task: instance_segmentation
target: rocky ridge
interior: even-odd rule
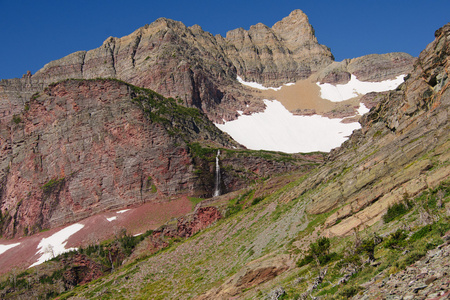
[[[256,100],[250,89],[241,86],[236,80],[237,74],[245,80],[259,82],[269,86],[277,86],[306,78],[325,68],[325,74],[319,79],[331,82],[340,82],[328,76],[345,76],[346,72],[354,71],[361,76],[360,80],[383,80],[406,71],[411,60],[406,54],[396,54],[381,56],[369,56],[356,59],[352,62],[346,61],[332,65],[331,71],[327,67],[335,60],[329,49],[325,46],[319,44],[306,15],[301,10],[295,10],[288,16],[275,24],[270,28],[263,24],[252,25],[248,31],[241,28],[230,31],[225,37],[210,34],[197,25],[188,28],[180,22],[162,18],[137,30],[129,35],[121,38],[110,37],[97,49],[76,52],[47,64],[35,74],[28,73],[21,79],[1,80],[0,85],[1,109],[0,121],[7,122],[15,115],[19,113],[33,93],[38,92],[51,83],[71,78],[79,79],[116,78],[137,86],[151,89],[167,97],[180,98],[184,106],[200,108],[212,120],[218,123],[235,119],[239,116],[237,110],[253,113],[264,110],[262,102]]]
[[[408,74],[412,71],[415,58],[406,53],[389,53],[385,54],[373,54],[351,59],[346,59],[340,62],[334,62],[319,71],[315,76],[318,82],[334,84],[344,84],[348,82],[352,74],[356,76],[358,80],[374,82],[382,81],[388,79],[392,79],[401,74]]]

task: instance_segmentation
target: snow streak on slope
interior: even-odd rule
[[[0,245],[0,254],[2,254],[8,250],[17,246],[21,244],[19,243],[13,243],[15,244],[4,245]]]
[[[400,85],[404,80],[405,75],[400,75],[396,77],[396,79],[391,80],[387,80],[379,82],[367,82],[359,81],[356,76],[352,74],[351,79],[348,83],[344,84],[333,85],[328,83],[321,84],[317,83],[321,90],[321,98],[329,100],[333,102],[339,102],[347,100],[358,96],[366,94],[370,92],[381,92],[390,90],[394,89]]]
[[[39,249],[37,255],[41,254],[37,262],[33,263],[29,268],[33,267],[53,258],[63,253],[71,251],[77,248],[70,248],[66,249],[65,247],[70,236],[82,229],[85,226],[77,223],[67,227],[57,232],[51,236],[47,238],[43,238],[40,242],[37,248]]]
[[[254,88],[262,90],[267,90],[271,89],[277,91],[281,89],[282,87],[283,86],[279,87],[275,88],[276,87],[264,87],[263,85],[256,82],[247,82],[243,80],[240,76],[237,76],[237,78],[238,82],[244,85]],[[286,83],[288,84],[283,84],[286,86],[294,85],[296,83]]]
[[[332,149],[341,145],[354,130],[360,128],[359,123],[341,123],[341,119],[331,119],[317,115],[311,116],[296,116],[291,113],[278,101],[263,100],[266,105],[265,112],[248,115],[241,115],[237,120],[215,125],[221,130],[228,133],[238,142],[250,149],[257,150],[265,150],[280,151],[288,153],[323,151],[329,152]]]

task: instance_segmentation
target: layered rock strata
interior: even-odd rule
[[[362,129],[357,131],[339,148],[331,152],[324,166],[318,169],[315,175],[310,177],[297,187],[297,193],[301,194],[316,187],[317,192],[313,194],[307,211],[314,214],[337,209],[327,220],[329,235],[342,235],[362,226],[369,226],[379,220],[389,205],[413,196],[428,188],[434,188],[450,176],[450,168],[448,163],[450,158],[449,123],[450,92],[448,74],[450,63],[450,23],[435,32],[436,38],[420,55],[414,65],[414,69],[410,76],[397,90],[381,94],[381,101],[367,114],[360,121]]]

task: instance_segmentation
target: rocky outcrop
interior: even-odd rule
[[[141,28],[129,35],[122,38],[108,38],[99,48],[88,51],[82,51],[74,53],[46,65],[32,76],[32,81],[46,85],[61,80],[69,78],[91,79],[98,78],[116,78],[144,88],[149,88],[168,97],[178,97],[187,107],[196,107],[213,116],[212,110],[223,101],[228,101],[233,105],[234,97],[231,92],[225,92],[223,86],[231,85],[236,77],[235,70],[223,54],[214,37],[197,26],[189,28],[180,22],[162,18]]]
[[[228,299],[236,297],[241,294],[247,289],[250,289],[263,283],[271,280],[286,271],[294,265],[294,263],[288,255],[280,255],[282,256],[270,257],[263,257],[249,263],[243,268],[218,287],[212,289],[200,296],[196,298],[197,300],[220,299]]]
[[[319,44],[307,17],[301,10],[294,10],[291,14],[275,24],[271,28],[261,23],[251,26],[249,30],[239,28],[228,32],[226,37],[210,34],[197,25],[188,28],[180,22],[162,18],[137,30],[129,35],[121,38],[111,37],[105,40],[101,46],[93,50],[76,52],[47,64],[35,74],[27,73],[22,79],[4,80],[0,81],[0,120],[10,121],[15,114],[19,113],[33,93],[52,83],[71,78],[79,79],[116,78],[137,86],[151,89],[167,97],[177,98],[184,106],[200,108],[212,121],[219,123],[236,119],[238,115],[237,110],[248,113],[261,112],[265,106],[253,96],[252,91],[238,83],[236,79],[238,75],[247,81],[254,81],[269,86],[277,86],[307,78],[317,73],[318,81],[333,83],[343,83],[348,81],[351,73],[357,76],[359,80],[378,81],[408,73],[412,64],[412,57],[404,53],[395,53],[379,55],[369,55],[337,63],[327,46]]]
[[[315,214],[337,209],[328,219],[326,223],[329,227],[328,235],[344,235],[354,229],[369,226],[379,220],[389,205],[415,195],[428,188],[433,188],[450,176],[449,159],[449,117],[450,95],[448,72],[450,61],[450,23],[436,32],[436,39],[420,55],[409,78],[396,90],[381,95],[382,100],[367,114],[361,120],[362,129],[357,131],[339,148],[331,152],[324,166],[318,169],[315,175],[310,177],[296,188],[299,195],[317,187],[315,194],[310,195],[311,202],[307,211]]]
[[[238,29],[230,32],[225,38],[205,32],[198,25],[187,27],[179,22],[162,18],[122,38],[108,38],[98,49],[76,52],[46,65],[34,75],[28,73],[21,79],[4,80],[0,81],[0,153],[1,229],[6,236],[35,232],[40,229],[75,221],[98,212],[149,201],[157,201],[181,194],[209,197],[213,184],[215,150],[222,147],[240,147],[217,129],[209,120],[220,122],[236,118],[238,108],[248,114],[265,108],[261,102],[251,100],[251,92],[235,80],[237,75],[267,84],[275,85],[307,77],[330,64],[333,58],[328,48],[319,44],[305,14],[298,9],[271,28],[259,23],[248,30]],[[223,191],[231,191],[259,178],[275,173],[311,168],[322,159],[303,156],[297,160],[264,156],[255,152],[249,156],[235,152],[221,161]],[[114,80],[91,80],[99,77],[109,77],[122,80],[140,87],[151,88],[173,99]],[[356,60],[345,65],[348,70],[366,70],[365,59]],[[398,59],[400,68],[406,67],[408,59],[401,55],[386,56],[388,61]],[[195,152],[198,143],[210,146],[207,156]],[[371,64],[380,70],[383,60],[376,59]],[[438,75],[429,77],[429,82],[442,80]],[[78,79],[53,84],[68,78]],[[386,71],[383,76],[388,76],[391,71]]]
[[[249,182],[254,182],[260,178],[265,178],[271,176],[271,174],[280,174],[289,173],[295,171],[302,171],[307,172],[316,166],[323,162],[325,156],[323,153],[301,154],[288,154],[265,151],[237,150],[222,149],[219,159],[220,172],[221,176],[220,189],[223,194],[243,188],[247,187]],[[214,186],[215,180],[215,160],[217,151],[213,149],[201,149],[205,154],[199,156],[199,152],[194,159],[199,180],[204,187],[209,187]]]
[[[153,253],[161,249],[163,249],[169,246],[172,239],[188,238],[214,224],[223,217],[219,209],[213,206],[205,206],[197,205],[197,206],[193,213],[181,217],[176,220],[176,223],[167,224],[152,232],[149,238],[145,242],[143,247],[148,251]]]
[[[105,267],[100,264],[95,262],[85,255],[81,254],[77,254],[72,257],[67,258],[63,258],[61,261],[64,266],[65,271],[62,275],[62,279],[67,289],[74,287],[78,285],[82,285],[92,281],[100,277],[104,276],[103,268]]]
[[[392,79],[401,74],[409,74],[412,70],[414,59],[410,54],[397,52],[398,53],[376,54],[367,55],[352,59],[346,59],[340,62],[334,62],[324,68],[317,73],[317,81],[322,83],[339,84],[346,84],[350,79],[351,74],[355,75],[360,81],[364,81],[377,82]]]
[[[171,235],[185,238],[189,237],[202,230],[210,226],[223,217],[219,210],[215,207],[210,206],[208,207],[198,207],[194,212],[192,216],[188,216],[179,218],[177,222],[177,227],[176,232]]]
[[[314,30],[310,24],[306,15],[301,10],[295,10],[287,17],[275,24],[270,28],[260,23],[251,27],[248,31],[241,28],[228,32],[225,39],[218,39],[236,69],[238,74],[246,80],[267,84],[269,86],[279,86],[285,83],[307,78],[313,73],[331,63],[334,59],[329,49],[325,46],[319,44],[314,34]]]
[[[388,295],[404,299],[448,299],[450,296],[450,285],[449,278],[450,266],[449,262],[450,252],[449,237],[447,234],[447,240],[445,244],[441,245],[436,249],[428,251],[425,257],[411,265],[404,270],[388,275],[386,271],[379,274],[362,286],[368,289],[351,298],[353,299],[374,299]]]

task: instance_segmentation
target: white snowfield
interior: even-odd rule
[[[332,85],[328,83],[320,84],[319,82],[315,83],[320,87],[321,93],[321,98],[329,100],[333,102],[339,102],[343,101],[362,95],[366,94],[370,92],[381,92],[388,91],[394,89],[400,85],[404,80],[405,75],[398,75],[395,79],[378,82],[369,82],[359,81],[353,73],[349,82],[345,84]]]
[[[47,238],[43,238],[40,242],[37,248],[39,249],[36,254],[41,254],[37,262],[33,263],[29,268],[33,267],[53,258],[54,257],[63,253],[71,251],[76,250],[76,248],[65,248],[65,247],[70,236],[82,229],[84,225],[76,223],[65,228],[57,232],[51,236]]]
[[[329,119],[318,115],[310,116],[297,116],[292,114],[278,101],[263,100],[266,105],[265,112],[248,115],[242,115],[242,111],[237,111],[241,116],[236,120],[215,125],[221,130],[231,135],[236,141],[250,149],[257,150],[263,150],[280,151],[289,153],[323,151],[327,152],[341,145],[355,129],[360,129],[360,124],[356,122],[352,123],[342,123],[342,119]],[[335,102],[347,100],[371,92],[380,92],[394,89],[404,81],[405,75],[398,75],[396,79],[379,82],[361,82],[355,76],[351,74],[351,79],[348,83],[340,85],[323,84],[317,83],[320,88],[322,98]],[[256,82],[246,82],[238,75],[237,80],[244,85],[263,90],[278,90],[282,88],[267,88]],[[362,102],[357,111],[359,115],[366,114],[369,110]],[[294,85],[290,83],[285,85]]]
[[[117,219],[117,216],[112,216],[114,217],[106,218],[107,221],[111,222]]]
[[[269,89],[277,91],[281,89],[283,87],[264,87],[263,85],[256,82],[247,82],[243,80],[240,76],[237,76],[237,78],[238,82],[244,85],[254,88],[262,90],[269,90]],[[288,86],[296,84],[294,83],[286,83],[288,84],[284,84],[284,86]]]
[[[4,245],[0,245],[0,255],[7,251],[8,250],[17,246],[21,244],[19,243],[13,243],[15,244]]]
[[[250,149],[257,150],[263,150],[280,151],[288,153],[306,152],[323,151],[327,152],[343,143],[352,132],[354,130],[360,128],[359,123],[341,123],[341,119],[331,119],[317,115],[311,116],[297,116],[288,111],[279,101],[275,101],[263,100],[266,105],[266,111],[249,115],[241,115],[237,120],[215,125],[221,130],[228,133],[238,142]]]

